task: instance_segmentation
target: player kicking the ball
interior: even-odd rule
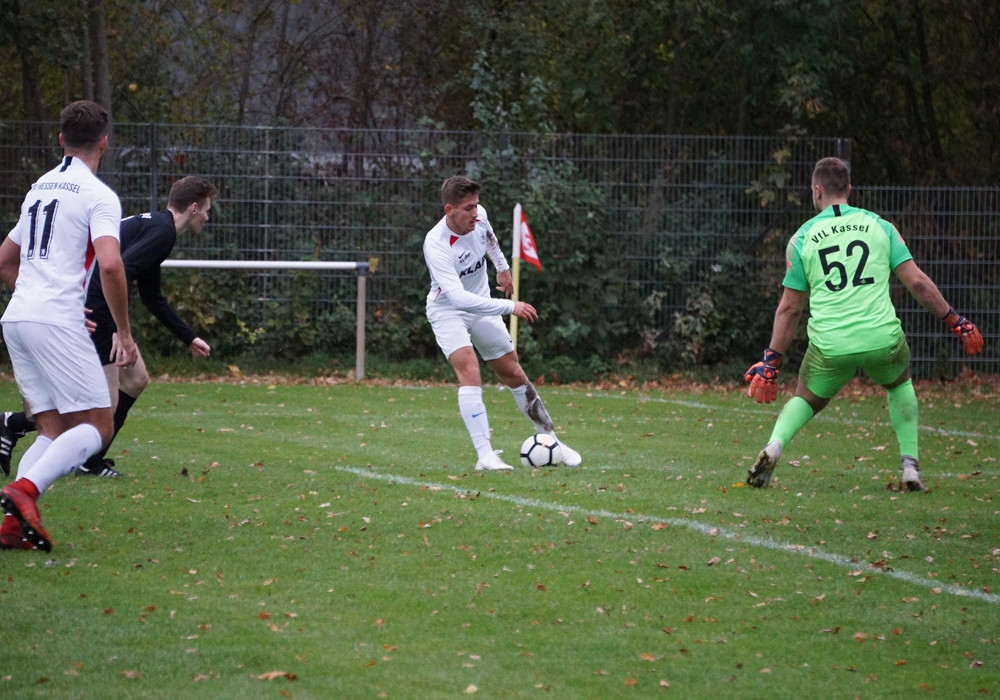
[[[512,314],[528,322],[537,320],[537,310],[528,303],[490,297],[487,256],[496,269],[497,289],[509,297],[513,291],[512,275],[483,207],[479,205],[480,185],[462,175],[446,179],[440,191],[446,216],[426,234],[423,252],[432,279],[426,305],[427,315],[438,344],[454,369],[459,383],[458,396],[459,410],[478,454],[477,471],[509,471],[514,468],[503,461],[492,447],[487,413],[482,398],[482,382],[477,351],[510,390],[519,408],[539,432],[554,436],[554,425],[539,396],[520,365],[511,337],[502,320],[503,314]],[[560,442],[563,464],[577,466],[582,462],[580,454]]]

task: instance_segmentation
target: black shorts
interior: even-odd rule
[[[113,336],[115,331],[106,331],[102,332],[98,330],[91,335],[91,339],[98,354],[102,366],[106,366],[115,363],[111,356],[113,344]]]

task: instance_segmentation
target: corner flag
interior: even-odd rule
[[[520,204],[516,204],[515,212],[520,214],[520,220],[517,227],[520,231],[515,231],[515,235],[514,252],[513,257],[519,257],[535,267],[540,273],[542,270],[542,266],[533,235]]]
[[[515,302],[519,300],[519,287],[520,265],[522,258],[541,272],[542,266],[532,233],[520,203],[516,203],[513,213],[512,277],[513,281],[513,293],[512,298]],[[517,346],[517,338],[518,318],[511,313],[509,321],[510,331],[515,350]]]

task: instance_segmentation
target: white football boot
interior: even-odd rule
[[[582,461],[581,455],[576,451],[569,447],[563,441],[558,441],[561,455],[561,463],[569,467],[576,467],[580,465]]]
[[[512,471],[513,467],[502,460],[499,456],[500,451],[493,451],[479,458],[475,467],[475,471]]]

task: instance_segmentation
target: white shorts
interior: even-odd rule
[[[99,408],[110,408],[111,402],[108,386],[100,361],[85,327],[70,328],[28,321],[3,323],[3,333],[10,357],[16,381],[27,413],[31,415],[53,410],[63,414]]]
[[[459,311],[439,305],[428,305],[427,315],[437,342],[447,359],[459,348],[474,346],[484,361],[495,360],[513,351],[514,347],[510,334],[501,317],[496,315],[486,316]]]

